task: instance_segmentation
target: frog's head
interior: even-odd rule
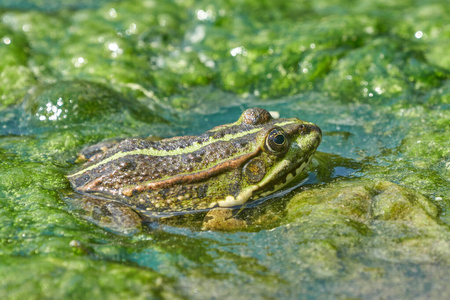
[[[219,206],[227,207],[244,203],[250,199],[256,199],[279,190],[304,173],[321,141],[322,134],[318,125],[295,118],[283,119],[274,119],[267,110],[259,108],[252,108],[245,110],[234,126],[240,126],[242,131],[255,131],[255,135],[247,135],[248,145],[253,145],[253,156],[243,164],[241,176],[242,180],[238,194],[228,196],[222,201],[218,201]]]

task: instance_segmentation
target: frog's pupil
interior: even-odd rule
[[[278,135],[274,138],[274,142],[279,145],[282,145],[284,143],[285,139],[283,135]]]

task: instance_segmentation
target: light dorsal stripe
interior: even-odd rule
[[[132,155],[136,155],[159,156],[157,157],[166,156],[172,156],[195,152],[204,147],[213,143],[221,141],[228,141],[248,135],[256,133],[264,128],[259,127],[254,129],[238,133],[232,134],[227,134],[218,139],[211,138],[210,136],[209,140],[203,143],[193,143],[192,145],[185,148],[181,148],[172,150],[159,150],[151,148],[139,149],[123,152],[118,152],[111,156],[95,164],[83,169],[78,172],[68,176],[69,177],[73,177],[78,176],[99,166],[126,156]],[[295,122],[291,121],[284,122],[273,124],[276,126],[282,126]]]

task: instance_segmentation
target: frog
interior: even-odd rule
[[[84,209],[99,216],[91,219],[101,220],[107,213],[114,219],[114,223],[132,227],[145,221],[166,218],[172,216],[205,212],[202,229],[215,230],[243,228],[247,225],[241,220],[233,219],[232,210],[254,202],[276,192],[304,175],[322,139],[321,129],[313,123],[295,118],[275,118],[265,109],[257,107],[244,110],[236,122],[217,126],[197,136],[181,136],[157,140],[130,138],[112,143],[105,142],[89,147],[84,163],[67,177],[74,191],[82,196]]]

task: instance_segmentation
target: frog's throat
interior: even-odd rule
[[[292,162],[288,160],[286,160],[281,163],[273,170],[272,170],[270,175],[265,177],[262,181],[254,185],[249,186],[241,191],[236,197],[231,195],[229,195],[223,200],[218,201],[211,204],[210,207],[218,206],[223,207],[229,207],[241,205],[247,202],[249,198],[253,196],[255,191],[261,190],[273,180],[276,175],[280,173],[284,170],[288,169]],[[309,164],[311,160],[313,155],[311,154],[308,158],[304,159],[300,165],[294,170],[290,172],[286,175],[286,182],[275,185],[273,189],[259,195],[263,197],[278,191],[303,172]]]
[[[197,151],[203,147],[212,144],[216,142],[224,141],[228,141],[258,132],[264,129],[261,127],[242,132],[233,134],[227,134],[222,137],[216,139],[210,136],[209,140],[203,143],[195,143],[185,148],[181,149],[176,149],[168,151],[166,150],[159,150],[151,148],[142,149],[138,149],[130,151],[124,152],[120,151],[109,157],[97,163],[83,169],[73,174],[66,176],[69,178],[75,177],[109,162],[119,159],[126,156],[133,155],[161,156],[173,156],[183,154],[191,153]],[[274,125],[279,127],[293,123],[296,121],[284,121],[286,122],[275,123]]]

